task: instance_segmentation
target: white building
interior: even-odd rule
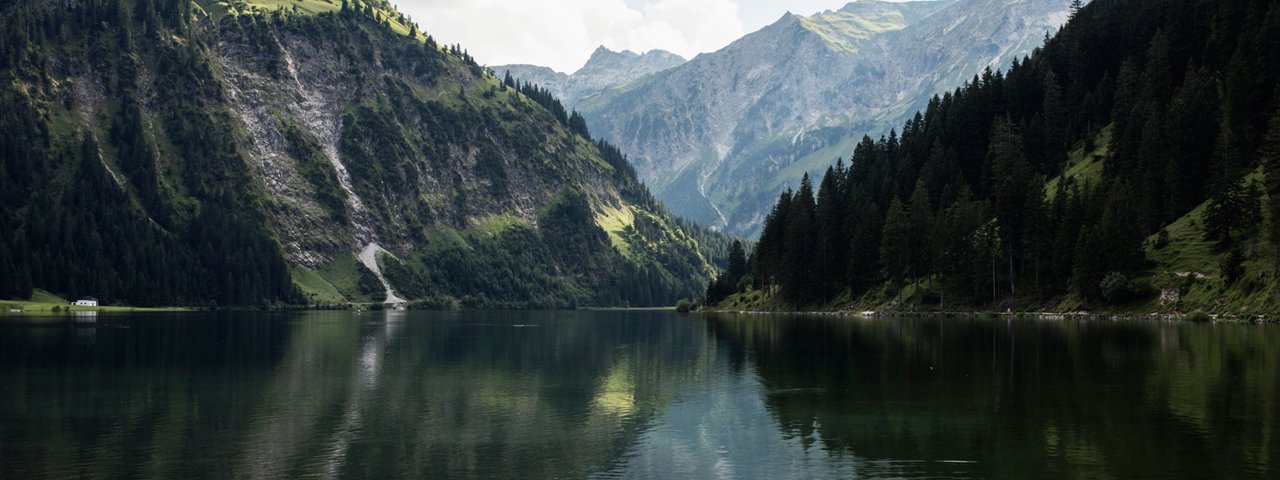
[[[98,299],[91,297],[84,297],[74,302],[74,306],[89,307],[98,307]]]

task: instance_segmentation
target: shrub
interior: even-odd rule
[[[1154,248],[1158,250],[1166,248],[1169,244],[1170,239],[1168,230],[1162,228],[1159,232],[1157,236],[1156,240],[1154,244]]]
[[[689,313],[692,309],[692,304],[689,300],[685,299],[681,299],[677,302],[676,309],[677,313]]]
[[[1232,249],[1228,255],[1223,259],[1220,265],[1222,277],[1227,285],[1235,284],[1245,273],[1244,264],[1244,256],[1242,251],[1237,247]]]
[[[1202,311],[1196,311],[1186,315],[1185,319],[1192,322],[1203,323],[1212,321],[1212,317],[1208,314]]]
[[[1100,284],[1101,291],[1103,298],[1112,303],[1120,302],[1130,297],[1133,292],[1132,284],[1128,278],[1123,274],[1118,272],[1109,272],[1104,278]]]

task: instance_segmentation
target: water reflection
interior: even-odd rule
[[[6,477],[159,477],[666,478],[973,478],[1041,476],[1053,478],[1211,477],[1266,478],[1276,474],[1280,332],[1275,328],[1219,325],[989,320],[879,320],[794,316],[678,316],[663,312],[376,313],[320,312],[300,314],[101,315],[94,324],[59,318],[0,317],[0,469]]]
[[[790,317],[765,318],[717,317],[710,322],[721,338],[743,345],[736,350],[759,371],[767,408],[790,437],[814,440],[822,449],[873,459],[908,459],[921,462],[921,469],[909,475],[947,475],[955,470],[979,477],[1071,477],[1246,478],[1273,475],[1280,452],[1270,438],[1276,427],[1279,338],[1275,328],[1171,323],[1061,322],[1002,320],[871,320]],[[973,463],[939,463],[959,460]]]

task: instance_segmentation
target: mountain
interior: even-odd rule
[[[571,108],[585,99],[608,89],[622,86],[652,74],[678,66],[686,62],[683,57],[663,50],[654,50],[641,54],[626,50],[617,53],[601,45],[592,55],[584,66],[572,74],[564,74],[545,67],[530,65],[503,65],[490,68],[500,74],[510,73],[513,77],[523,82],[532,82],[547,89]]]
[[[1052,0],[965,0],[899,3],[861,0],[839,9],[807,17],[790,14],[714,53],[701,55],[687,63],[622,88],[611,89],[578,105],[593,130],[628,153],[644,181],[678,214],[746,236],[757,233],[770,203],[785,186],[794,186],[804,172],[817,172],[848,152],[862,134],[887,132],[934,96],[965,81],[987,66],[998,68],[1027,53],[1067,19],[1067,2]]]
[[[804,176],[797,190],[781,192],[766,219],[749,273],[740,252],[731,259],[735,274],[718,279],[707,294],[712,304],[723,299],[729,308],[826,308],[910,311],[971,309],[1184,314],[1197,311],[1249,319],[1280,311],[1280,108],[1280,55],[1280,0],[1097,0],[1073,12],[1073,19],[1042,48],[1003,71],[986,71],[958,88],[930,101],[924,110],[903,123],[899,134],[863,138],[850,150],[852,161],[829,167],[818,182]]]
[[[675,219],[648,193],[620,152],[572,125],[558,101],[532,90],[516,91],[492,76],[457,46],[441,47],[383,1],[331,2],[326,0],[223,2],[156,2],[152,0],[107,0],[83,2],[17,2],[0,11],[0,221],[0,271],[0,298],[26,297],[35,287],[66,295],[93,295],[107,302],[140,305],[242,305],[409,301],[432,307],[519,308],[585,305],[667,305],[697,292],[712,269],[713,252],[728,250],[724,238]]]

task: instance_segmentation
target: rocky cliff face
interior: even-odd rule
[[[566,107],[573,108],[581,102],[608,89],[622,86],[645,77],[683,64],[687,61],[678,55],[661,50],[654,50],[641,54],[626,50],[617,53],[601,45],[582,68],[572,74],[564,74],[545,67],[530,65],[504,65],[491,68],[501,75],[509,71],[516,79],[537,84],[548,89],[565,103]]]
[[[755,234],[766,210],[782,187],[795,184],[803,173],[823,169],[839,156],[848,156],[855,140],[866,134],[885,134],[935,95],[957,86],[987,67],[998,68],[1027,53],[1066,20],[1066,2],[1043,0],[967,0],[895,3],[861,0],[837,10],[806,17],[791,15],[722,49],[620,89],[609,90],[578,105],[592,129],[629,153],[642,177],[676,213],[744,235]]]
[[[213,240],[208,257],[218,257],[218,231],[195,232],[201,214],[215,210],[256,226],[247,235],[277,247],[264,257],[283,257],[296,287],[313,302],[424,301],[435,307],[558,307],[576,305],[657,305],[696,295],[712,270],[710,257],[716,241],[673,219],[647,192],[621,154],[570,131],[548,108],[506,87],[459,50],[404,36],[388,3],[372,2],[368,9],[337,12],[326,3],[307,0],[296,10],[241,10],[213,1],[175,10],[165,24],[150,23],[142,6],[125,1],[117,12],[29,3],[12,15],[48,16],[51,23],[103,16],[100,28],[75,33],[84,38],[47,40],[44,66],[24,60],[6,69],[5,103],[46,113],[31,115],[56,142],[100,141],[94,156],[132,204],[111,208],[136,212],[150,221],[143,235],[182,239],[192,251]],[[77,45],[109,45],[125,41],[131,50],[119,57],[92,55]],[[23,218],[41,191],[7,207],[0,219]],[[197,140],[220,146],[216,171],[193,147]],[[121,103],[138,107],[126,125],[116,107]],[[48,184],[45,194],[65,195],[79,188]],[[137,143],[147,144],[154,155],[127,155]],[[132,131],[135,122],[142,131],[140,141],[117,131]],[[36,159],[55,171],[62,167],[52,158]],[[252,264],[227,278],[254,274]],[[221,281],[215,267],[198,269]],[[48,289],[67,289],[48,279]],[[146,43],[132,32],[146,30]],[[112,300],[133,301],[124,293]]]

